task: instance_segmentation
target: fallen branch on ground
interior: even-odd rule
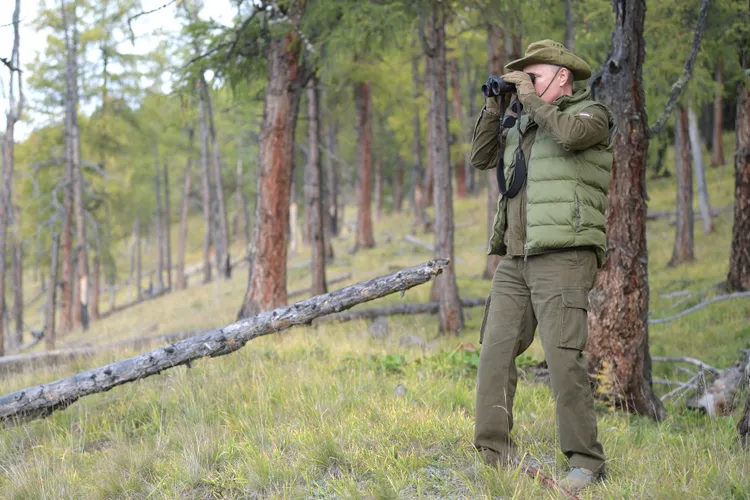
[[[676,211],[672,210],[668,210],[666,211],[648,211],[646,217],[647,220],[656,220],[664,218],[676,217]],[[733,205],[730,205],[719,208],[715,208],[711,209],[711,216],[716,217],[720,215],[725,212],[729,212],[733,210]]]
[[[408,304],[376,308],[369,308],[343,313],[334,314],[321,319],[316,322],[339,321],[349,321],[361,319],[374,319],[382,316],[401,315],[428,314],[437,314],[439,311],[439,302],[432,302],[420,304]],[[473,298],[471,299],[463,299],[461,302],[463,307],[475,307],[484,306],[487,298]]]
[[[348,309],[360,303],[372,300],[426,283],[442,272],[451,263],[446,258],[427,262],[390,275],[357,284],[326,294],[313,297],[290,306],[284,306],[190,338],[151,351],[143,354],[53,382],[25,389],[0,397],[0,422],[20,422],[43,417],[57,410],[65,408],[77,400],[88,395],[107,391],[117,386],[154,375],[171,368],[205,357],[215,357],[229,354],[241,348],[250,340],[298,325],[309,324],[318,317]]]
[[[543,486],[554,491],[558,491],[568,498],[573,500],[578,498],[576,495],[565,489],[559,486],[555,480],[543,474],[540,469],[530,464],[524,462],[517,458],[513,458],[512,460],[515,465],[519,466],[524,473],[534,479],[539,481]]]
[[[704,370],[708,371],[715,374],[719,374],[721,371],[699,360],[689,357],[674,357],[654,356],[650,359],[654,362],[680,362],[692,364],[699,367]]]
[[[696,383],[698,382],[699,378],[703,376],[703,373],[698,373],[686,382],[682,383],[676,388],[669,392],[663,395],[660,399],[664,401],[672,397],[675,397],[681,393],[685,392],[689,389],[697,387]]]
[[[714,297],[689,308],[675,315],[663,318],[653,319],[648,319],[648,324],[658,324],[672,321],[686,315],[697,311],[709,305],[717,302],[739,298],[746,298],[750,297],[750,292],[739,292],[730,294]]]
[[[713,382],[687,401],[686,406],[690,408],[703,410],[711,417],[719,415],[725,416],[731,414],[735,407],[735,397],[746,381],[745,371],[750,360],[750,350],[743,350],[743,358],[730,367],[720,372],[718,376]]]

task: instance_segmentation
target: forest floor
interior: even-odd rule
[[[481,465],[472,447],[478,332],[482,308],[465,309],[466,327],[459,336],[437,336],[436,316],[389,317],[387,336],[371,335],[368,322],[328,323],[256,339],[231,356],[203,360],[84,399],[44,419],[0,431],[0,498],[507,498],[557,497],[518,469],[498,470]],[[750,498],[750,456],[735,445],[737,414],[710,419],[685,408],[683,399],[667,402],[669,417],[660,423],[614,411],[598,403],[599,435],[608,458],[609,480],[588,490],[581,498]],[[237,270],[230,281],[219,279],[203,286],[195,276],[189,289],[149,301],[95,323],[87,332],[73,332],[60,339],[59,347],[110,343],[124,339],[224,325],[235,320],[247,283],[247,267]],[[651,317],[666,317],[719,293],[714,286],[726,278],[731,236],[731,211],[715,217],[716,233],[705,236],[696,210],[695,264],[668,269],[675,229],[665,219],[648,222]],[[651,355],[692,356],[721,369],[732,364],[750,338],[750,300],[719,302],[678,320],[650,327]],[[429,251],[403,241],[411,222],[402,215],[387,215],[375,223],[376,248],[349,255],[353,237],[348,233],[335,241],[336,260],[327,270],[328,279],[349,271],[353,277],[335,289],[431,259]],[[514,433],[521,450],[542,462],[544,474],[558,478],[565,474],[566,462],[559,450],[552,397],[547,385],[521,380],[516,400]],[[485,196],[455,202],[457,271],[460,294],[466,298],[487,296],[490,282],[480,279],[485,260]],[[53,380],[135,354],[123,349],[66,365],[0,379],[0,394]],[[711,198],[714,208],[732,204],[734,174],[730,166],[708,171]],[[650,210],[671,210],[675,197],[673,179],[648,181]],[[290,258],[289,291],[309,287],[309,268],[294,266],[310,258],[305,250]],[[364,306],[428,301],[430,284]],[[544,358],[538,339],[517,362],[522,369]],[[654,363],[654,377],[684,380],[686,376],[668,364]],[[416,237],[431,243],[431,236],[420,232]],[[347,206],[346,219],[353,219],[354,209]]]

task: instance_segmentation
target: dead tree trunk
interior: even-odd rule
[[[454,234],[452,188],[452,180],[449,149],[448,112],[445,31],[447,13],[444,4],[434,3],[431,10],[431,17],[428,21],[428,34],[421,33],[423,48],[429,59],[431,72],[430,79],[431,110],[428,125],[430,131],[434,174],[435,238],[435,255],[437,259],[450,259],[450,264],[435,281],[439,291],[440,313],[440,331],[458,334],[463,327],[463,313],[457,287],[454,254]]]
[[[506,50],[511,50],[506,45],[504,30],[497,25],[488,25],[487,30],[488,71],[489,75],[501,76],[504,72]],[[487,194],[487,220],[487,241],[491,240],[494,230],[493,224],[498,205],[499,193],[499,187],[497,183],[495,170],[491,169],[486,172]],[[491,280],[500,261],[500,257],[496,255],[487,255],[483,275],[483,279]]]
[[[719,58],[716,64],[715,83],[716,87],[713,108],[714,113],[713,118],[712,155],[711,166],[714,167],[725,164],[722,139],[723,121],[723,89],[724,85],[723,66],[721,58]]]
[[[711,214],[711,209],[706,180],[704,159],[701,146],[702,142],[695,113],[691,106],[688,109],[688,120],[689,136],[698,195],[700,211],[702,220],[704,233],[708,234],[713,232],[713,224]]]
[[[424,169],[422,161],[421,127],[420,118],[420,107],[417,103],[420,95],[419,89],[421,84],[419,74],[418,60],[415,56],[412,60],[412,97],[414,104],[413,131],[413,157],[414,165],[412,174],[415,220],[413,228],[426,224],[426,215],[424,209],[424,188],[425,182],[424,177]]]
[[[211,270],[211,245],[213,229],[212,210],[212,201],[209,171],[208,146],[209,136],[205,102],[201,91],[199,95],[200,126],[201,128],[201,160],[202,182],[202,197],[204,226],[203,255],[203,283],[207,283],[211,281],[212,277]]]
[[[165,162],[163,168],[165,204],[163,221],[164,243],[164,251],[166,268],[167,284],[166,283],[167,289],[172,289],[172,270],[171,247],[171,210],[170,189],[167,163]]]
[[[675,141],[676,176],[676,225],[675,238],[672,256],[668,264],[670,267],[694,261],[694,225],[693,202],[693,178],[691,152],[688,125],[688,109],[680,105],[676,112]]]
[[[573,5],[574,0],[563,0],[565,9],[565,42],[564,44],[570,51],[575,52],[575,37],[576,33],[575,26],[575,20],[573,10]]]
[[[378,152],[375,164],[375,200],[376,214],[375,219],[378,220],[382,217],[382,208],[383,196],[382,161],[382,154]]]
[[[176,290],[184,290],[187,286],[187,282],[185,274],[185,261],[186,245],[188,226],[189,201],[191,189],[191,175],[193,152],[193,148],[194,128],[190,127],[188,130],[188,156],[185,169],[180,220],[180,229],[178,243],[176,286]]]
[[[311,249],[312,293],[316,295],[327,293],[325,265],[326,260],[325,249],[325,237],[322,192],[322,171],[320,157],[320,119],[318,79],[313,75],[307,85],[308,121],[308,151],[305,178],[305,209],[309,214],[310,226],[309,224]]]
[[[330,230],[331,236],[334,237],[339,235],[338,207],[338,195],[339,171],[335,157],[337,149],[337,133],[338,127],[336,121],[331,120],[327,128],[327,140],[326,169],[328,190],[327,188],[328,198],[327,217]]]
[[[465,120],[463,110],[461,103],[458,68],[458,61],[454,58],[450,63],[451,82],[453,119],[463,126]],[[455,172],[457,187],[457,199],[465,199],[467,196],[466,161],[465,153],[459,153],[456,155],[455,168]],[[461,138],[456,138],[457,146],[461,147]]]
[[[55,338],[56,296],[58,284],[58,256],[59,236],[53,233],[50,260],[50,283],[48,289],[46,310],[45,331],[45,346],[47,350],[52,350],[55,346]]]
[[[607,245],[610,250],[607,259],[597,275],[589,302],[589,339],[587,347],[592,372],[603,375],[606,382],[601,388],[611,388],[609,398],[616,405],[659,420],[665,416],[664,406],[652,390],[651,361],[648,344],[648,309],[649,293],[646,240],[646,158],[649,140],[642,75],[645,47],[643,31],[646,6],[644,0],[618,0],[613,6],[616,16],[611,53],[604,65],[602,73],[592,82],[598,100],[609,106],[617,118],[619,133],[616,137],[607,216]]]
[[[159,166],[159,160],[158,149],[155,143],[155,168],[154,181],[156,206],[155,229],[156,248],[157,252],[156,267],[156,281],[157,291],[161,292],[164,287],[163,279],[164,267],[164,246],[163,215],[161,195],[161,174]]]
[[[404,166],[400,155],[396,160],[396,168],[394,176],[394,184],[393,207],[394,213],[399,214],[402,212],[404,185]]]
[[[14,299],[13,306],[13,317],[15,325],[14,346],[17,350],[23,343],[24,316],[23,291],[23,247],[20,235],[16,234],[15,240],[11,250],[12,254],[13,290]],[[21,224],[17,216],[14,221],[15,226]]]
[[[375,247],[372,222],[371,192],[372,186],[372,138],[370,85],[366,82],[355,83],[355,96],[357,139],[359,144],[359,163],[358,204],[357,232],[355,249]]]
[[[137,289],[136,297],[138,301],[142,300],[142,293],[141,276],[142,272],[141,259],[141,223],[140,218],[136,218],[133,231],[135,238],[134,246],[135,248],[135,254],[136,268],[135,272],[136,276],[136,291]]]
[[[218,139],[215,124],[211,98],[207,83],[203,77],[201,77],[201,88],[207,109],[212,152],[213,180],[213,185],[215,189],[216,212],[215,216],[218,220],[217,229],[218,234],[214,234],[217,268],[217,274],[222,273],[226,280],[231,278],[231,258],[229,244],[229,234],[227,220],[227,213],[223,189],[223,181],[221,167],[221,162]]]
[[[167,345],[137,356],[88,371],[85,376],[79,374],[50,383],[29,388],[0,397],[0,423],[18,423],[44,417],[57,410],[63,409],[79,399],[88,395],[107,391],[117,386],[148,377],[204,357],[216,357],[229,354],[243,347],[248,341],[295,326],[311,323],[316,318],[351,308],[358,304],[411,288],[429,281],[441,272],[448,264],[444,261],[431,261],[425,264],[402,270],[397,273],[341,289],[333,293],[315,297],[250,318]]]
[[[750,91],[748,87],[747,78],[739,80],[736,114],[736,133],[734,162],[735,178],[734,211],[733,233],[730,256],[729,271],[727,281],[729,290],[750,290]],[[741,57],[742,68],[746,71],[750,68],[750,51],[745,43]]]
[[[268,65],[261,140],[252,264],[250,268],[248,287],[238,316],[245,317],[283,305],[287,300],[286,278],[290,187],[294,146],[294,133],[299,102],[300,86],[299,39],[295,31],[291,30],[284,38],[272,38],[268,47]],[[298,25],[305,7],[305,1],[297,0],[290,5],[287,15],[293,28]]]
[[[96,254],[93,261],[94,271],[94,275],[91,310],[91,317],[95,320],[99,319],[100,314],[99,307],[101,291],[101,259],[99,254]]]

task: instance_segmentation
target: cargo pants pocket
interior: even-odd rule
[[[482,344],[487,321],[491,302],[491,295],[488,295],[485,303],[482,322],[480,328],[479,344]]]
[[[588,303],[588,289],[584,288],[571,288],[562,288],[561,298],[562,306],[561,316],[560,335],[558,347],[582,350],[585,348],[588,336],[587,325]]]

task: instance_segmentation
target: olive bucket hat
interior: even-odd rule
[[[506,70],[513,71],[522,71],[524,67],[533,64],[550,64],[564,67],[570,70],[575,80],[587,80],[591,75],[591,68],[584,60],[577,56],[562,44],[553,40],[547,39],[530,43],[525,53],[524,57],[513,61],[505,66]]]

